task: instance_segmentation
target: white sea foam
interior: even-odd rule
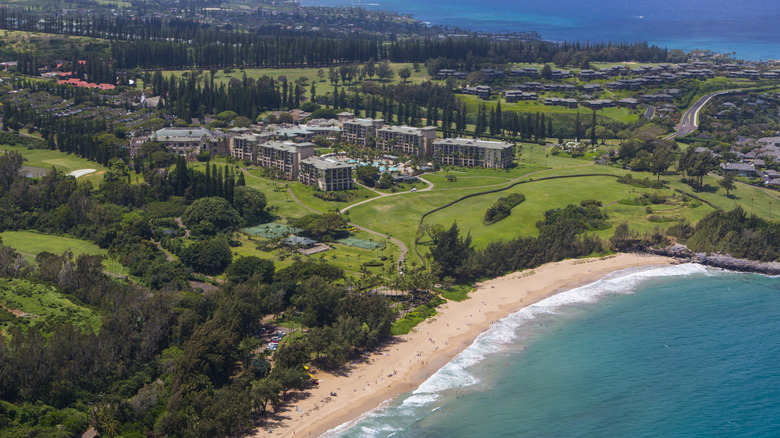
[[[671,266],[630,269],[614,272],[593,283],[557,294],[522,309],[496,322],[485,332],[479,335],[472,344],[424,382],[408,397],[402,401],[400,405],[390,408],[385,404],[374,410],[363,415],[360,419],[343,424],[327,432],[324,436],[337,436],[363,420],[371,419],[373,424],[382,423],[382,417],[398,414],[407,413],[413,416],[415,408],[431,404],[438,400],[443,391],[475,385],[480,381],[468,371],[472,366],[481,362],[489,355],[505,351],[508,345],[518,338],[518,328],[541,315],[558,314],[562,307],[575,304],[595,302],[604,295],[632,293],[639,284],[647,279],[677,276],[702,275],[716,275],[718,271],[696,264],[683,264]],[[383,425],[375,428],[361,428],[362,436],[375,436],[387,426]]]

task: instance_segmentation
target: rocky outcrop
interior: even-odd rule
[[[729,255],[719,254],[694,253],[685,246],[680,244],[673,245],[662,249],[652,248],[644,248],[644,252],[675,258],[680,260],[733,271],[756,273],[768,275],[780,275],[780,262],[762,262],[736,258]]]

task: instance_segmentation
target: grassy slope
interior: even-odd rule
[[[39,253],[46,251],[56,254],[61,254],[68,250],[73,252],[74,258],[81,254],[98,255],[108,255],[107,251],[90,242],[73,238],[39,233],[32,231],[5,231],[0,234],[3,245],[10,246],[24,255],[29,259],[33,259]],[[120,274],[126,274],[125,269],[117,263],[106,259],[103,264],[109,272]]]
[[[576,109],[559,106],[547,106],[540,102],[523,101],[516,103],[508,103],[501,99],[501,105],[502,111],[514,110],[523,113],[529,113],[556,114],[575,115],[578,111],[582,117],[591,115],[592,110],[584,107],[581,107]],[[637,120],[642,110],[632,110],[625,108],[614,107],[596,111],[598,117],[604,117],[624,122],[633,122]],[[476,113],[480,105],[484,104],[488,111],[497,105],[498,100],[482,100],[475,96],[467,95],[461,95],[458,98],[465,102],[467,108],[470,113]]]
[[[84,180],[90,181],[96,184],[101,182],[103,178],[103,173],[108,169],[97,162],[90,161],[72,154],[66,154],[57,150],[37,149],[27,149],[22,147],[18,147],[5,145],[0,145],[0,150],[17,151],[21,153],[26,160],[23,165],[49,169],[53,166],[59,171],[66,173],[76,170],[83,169],[96,169],[95,173],[77,178],[79,181]]]
[[[56,291],[53,287],[35,284],[22,280],[3,278],[0,282],[0,303],[12,310],[16,310],[37,316],[31,318],[19,316],[16,320],[0,323],[0,332],[4,332],[13,325],[20,325],[24,327],[48,325],[49,324],[59,325],[67,323],[71,323],[79,327],[88,328],[97,332],[101,326],[100,315],[89,308],[75,304],[64,295]]]

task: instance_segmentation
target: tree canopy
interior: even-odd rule
[[[198,225],[203,222],[207,222],[211,224],[219,230],[226,230],[234,228],[241,222],[238,214],[228,201],[221,197],[205,197],[197,200],[190,205],[185,212],[183,218],[183,223],[191,227]]]

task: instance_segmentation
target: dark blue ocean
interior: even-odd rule
[[[697,264],[619,272],[598,282],[554,296],[502,320],[478,338],[476,342],[414,391],[361,418],[357,423],[331,432],[328,436],[353,437],[463,438],[484,437],[710,437],[780,437],[780,279],[750,274],[740,274],[707,269]]]
[[[780,52],[780,0],[563,0],[529,1],[510,0],[500,1],[469,0],[300,0],[303,5],[353,5],[412,14],[415,18],[437,24],[486,31],[538,31],[545,40],[564,41],[581,41],[630,42],[642,40],[657,45],[689,51],[695,49],[709,49],[724,53],[736,52],[736,58],[756,60],[779,59]]]

